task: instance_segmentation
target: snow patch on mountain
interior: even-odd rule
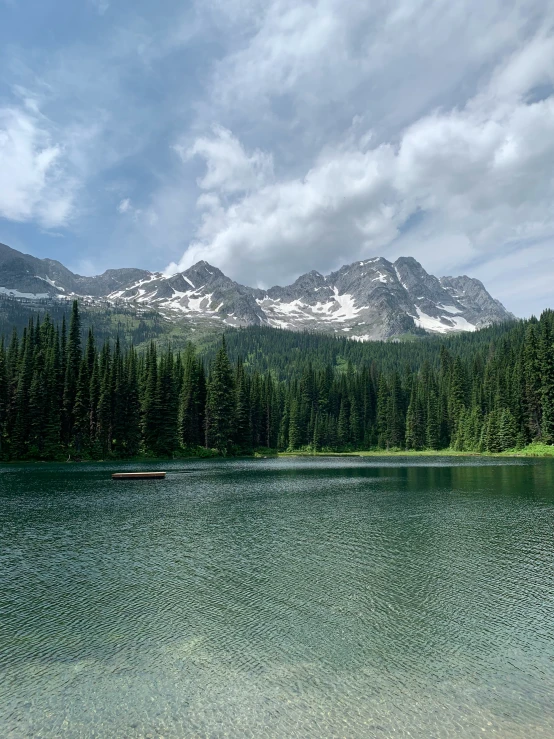
[[[379,272],[377,276],[378,277],[373,278],[371,282],[375,282],[378,281],[386,284],[390,281],[389,280],[388,276],[380,272]]]
[[[435,317],[428,315],[416,306],[417,317],[414,317],[414,321],[417,326],[431,332],[446,333],[453,331],[475,331],[477,327],[460,316],[446,316]]]
[[[205,261],[198,262],[184,272],[171,275],[130,268],[110,270],[96,277],[85,277],[73,274],[57,261],[37,259],[0,244],[0,294],[15,299],[38,300],[67,300],[76,297],[87,302],[134,304],[137,312],[152,310],[175,322],[186,322],[189,327],[269,325],[290,329],[346,334],[359,341],[386,339],[408,334],[474,331],[485,326],[514,318],[498,301],[491,297],[479,280],[466,276],[437,278],[430,274],[412,257],[401,257],[393,263],[381,257],[374,257],[346,265],[326,277],[314,270],[300,276],[292,285],[261,290],[239,284]]]
[[[462,312],[462,310],[452,305],[448,305],[438,304],[439,308],[444,310],[451,314],[457,314]]]
[[[48,277],[42,277],[38,275],[35,275],[35,278],[43,281],[50,285],[58,290],[65,291],[63,287],[58,286],[55,281],[54,281]]]
[[[347,294],[340,295],[337,288],[333,287],[333,292],[335,297],[335,301],[339,304],[340,308],[338,312],[334,313],[333,317],[335,320],[344,321],[355,318],[360,311],[363,310],[363,307],[356,307],[353,296],[347,293]]]

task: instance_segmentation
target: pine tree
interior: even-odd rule
[[[79,310],[74,304],[68,335],[64,322],[56,326],[48,316],[33,319],[7,342],[0,340],[0,458],[5,459],[37,459],[129,457],[141,452],[170,455],[179,447],[190,449],[207,442],[225,453],[246,453],[256,446],[285,449],[316,448],[447,448],[496,452],[522,446],[535,439],[554,444],[554,314],[550,311],[535,319],[468,335],[420,342],[360,344],[351,341],[259,329],[230,333],[236,370],[232,371],[224,344],[212,362],[207,389],[204,360],[189,345],[182,354],[167,347],[160,355],[154,342],[142,353],[116,340],[113,350],[108,341],[99,353],[93,333],[89,330],[84,355],[81,350]],[[248,366],[239,356],[248,356]]]
[[[141,413],[139,387],[137,371],[137,357],[135,349],[131,347],[128,354],[125,370],[126,376],[126,390],[125,423],[126,428],[125,439],[125,452],[126,456],[131,457],[137,456],[140,450],[141,436],[140,429]]]
[[[285,391],[285,396],[283,405],[283,409],[279,425],[278,440],[278,447],[281,451],[287,449],[289,442],[289,431],[290,405],[291,399],[289,393]]]
[[[351,436],[350,433],[350,405],[348,397],[342,397],[338,419],[337,432],[339,445],[343,448],[349,444]]]
[[[100,438],[100,432],[98,416],[100,393],[100,365],[97,357],[92,367],[92,371],[90,383],[89,402],[90,402],[89,411],[89,432],[91,455],[94,459],[100,459],[102,456],[102,446]]]
[[[72,431],[71,445],[74,447],[77,453],[90,450],[90,387],[89,366],[86,360],[82,359],[80,366],[76,389],[76,394],[73,412],[74,425]]]
[[[153,446],[154,451],[159,455],[169,456],[176,450],[178,443],[178,408],[175,402],[175,384],[173,370],[173,360],[170,350],[162,358],[158,369],[157,386],[156,390],[157,396],[156,404],[159,412],[158,429],[158,435]]]
[[[114,454],[118,457],[126,457],[126,438],[128,429],[127,422],[127,376],[125,370],[120,341],[118,336],[115,343],[112,359],[111,380],[112,408],[111,433]]]
[[[72,433],[75,420],[74,415],[74,410],[81,359],[81,323],[78,305],[78,301],[74,300],[72,306],[72,310],[69,333],[67,343],[63,397],[64,424],[63,435],[68,444],[71,440]]]
[[[205,382],[202,364],[197,358],[194,346],[189,343],[186,348],[183,363],[183,374],[179,404],[179,441],[185,448],[198,446],[203,444],[203,409],[205,402]]]
[[[238,361],[235,373],[236,397],[235,419],[233,440],[241,452],[246,452],[252,448],[251,410],[250,393],[250,384],[247,379],[242,362]]]
[[[451,434],[455,434],[461,417],[466,408],[466,380],[464,374],[464,370],[461,359],[458,355],[452,364],[450,382],[448,393],[449,407],[449,428]]]
[[[105,343],[100,358],[100,379],[99,394],[97,416],[97,439],[102,457],[111,456],[113,439],[112,431],[113,411],[113,368],[111,358],[111,352],[109,343]]]
[[[300,426],[300,405],[298,399],[295,397],[290,400],[290,408],[288,428],[288,450],[293,451],[300,448],[302,440]]]
[[[428,395],[427,417],[426,436],[426,443],[429,450],[438,450],[440,447],[440,412],[437,394],[434,388],[431,388]]]
[[[394,372],[391,379],[391,385],[387,409],[389,422],[388,441],[393,448],[403,448],[405,441],[405,414],[400,379],[397,372]]]
[[[481,442],[481,450],[491,453],[499,453],[502,449],[499,431],[499,415],[497,411],[493,409],[487,416],[483,428]]]
[[[377,423],[378,447],[382,449],[388,449],[390,445],[389,418],[389,390],[386,379],[384,374],[380,374],[377,397]]]
[[[211,369],[207,389],[206,412],[206,447],[216,449],[225,455],[230,449],[234,419],[235,397],[233,375],[226,349],[225,339],[224,338]]]
[[[312,446],[314,452],[320,451],[324,444],[325,438],[325,428],[323,420],[318,412],[315,419]]]
[[[28,434],[29,457],[33,458],[44,459],[44,429],[47,423],[48,403],[48,390],[46,382],[45,369],[45,358],[44,351],[37,345],[35,354],[33,371],[29,394],[29,401],[27,411],[29,421]]]
[[[538,352],[538,362],[540,366],[540,389],[541,411],[541,439],[548,444],[554,444],[554,337],[552,327],[554,312],[546,310],[541,316],[539,327],[540,334]]]
[[[4,342],[3,337],[0,341],[0,459],[2,458],[4,451],[5,430],[8,400],[8,382]]]
[[[504,408],[501,412],[498,427],[498,444],[500,451],[504,451],[515,448],[517,441],[517,432],[515,420],[511,412],[508,408]]]
[[[158,371],[157,350],[153,341],[150,345],[146,358],[145,369],[144,391],[142,405],[143,429],[143,437],[144,449],[148,452],[152,452],[156,447],[158,437],[160,421],[159,395],[158,392]]]
[[[17,459],[25,459],[27,456],[29,436],[30,419],[28,409],[30,393],[33,376],[33,366],[34,362],[33,349],[33,332],[28,327],[24,332],[22,340],[22,354],[19,366],[19,371],[14,399],[14,423],[12,435],[12,456]]]
[[[418,419],[418,403],[416,386],[414,384],[411,391],[410,400],[406,415],[406,426],[405,445],[407,450],[415,450],[419,448]]]
[[[540,438],[542,425],[541,410],[541,380],[538,337],[537,332],[537,327],[535,323],[530,323],[527,328],[524,346],[525,397],[526,415],[531,440]]]
[[[360,409],[360,404],[358,398],[357,393],[353,392],[350,397],[350,438],[352,443],[357,447],[359,447],[363,440],[363,432],[362,417]]]

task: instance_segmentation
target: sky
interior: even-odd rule
[[[554,5],[546,0],[204,0],[193,2],[130,0],[0,0],[0,241],[32,255],[57,259],[76,272],[89,275],[125,265],[175,273],[204,258],[243,284],[262,287],[289,283],[312,268],[325,273],[361,258],[413,256],[432,274],[477,276],[516,315],[527,316],[554,305]]]

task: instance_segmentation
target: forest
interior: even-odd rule
[[[31,317],[24,329],[0,340],[0,460],[124,459],[140,456],[246,455],[258,450],[298,451],[415,450],[444,450],[496,453],[523,447],[532,442],[554,443],[554,311],[547,310],[539,317],[448,338],[429,337],[410,342],[361,344],[348,340],[263,328],[232,331],[201,353],[190,343],[181,352],[153,341],[140,351],[116,338],[97,341],[92,326],[84,332],[78,302],[74,301],[69,321],[54,321],[48,314]]]

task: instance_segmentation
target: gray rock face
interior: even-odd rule
[[[148,277],[150,273],[144,270],[129,268],[107,271],[102,275],[91,277],[85,277],[74,274],[59,262],[49,259],[40,259],[19,252],[0,243],[0,290],[21,293],[46,297],[77,295],[103,297],[120,287]]]
[[[464,307],[468,320],[474,323],[478,328],[515,317],[511,314],[506,315],[506,310],[502,304],[488,293],[481,281],[464,275],[459,277],[442,277],[440,283],[448,293]]]
[[[57,286],[56,279],[63,281],[70,281],[73,277],[72,273],[59,263],[53,260],[41,260],[31,256],[23,254],[3,244],[0,244],[0,291],[5,293],[11,291],[17,292],[22,294],[46,296],[63,293],[63,288]]]
[[[168,319],[206,326],[221,327],[222,323],[231,326],[265,325],[297,330],[311,330],[344,335],[360,340],[387,339],[405,334],[442,333],[473,330],[498,322],[515,319],[500,303],[490,296],[480,281],[466,276],[437,278],[427,273],[415,259],[403,256],[393,263],[379,257],[353,263],[325,276],[313,271],[301,276],[291,285],[263,290],[246,287],[232,280],[205,261],[198,262],[184,272],[169,276],[138,269],[109,270],[100,276],[86,277],[73,274],[58,262],[26,255],[0,244],[0,292],[24,298],[65,298],[84,296],[100,301],[124,302],[157,310]]]

